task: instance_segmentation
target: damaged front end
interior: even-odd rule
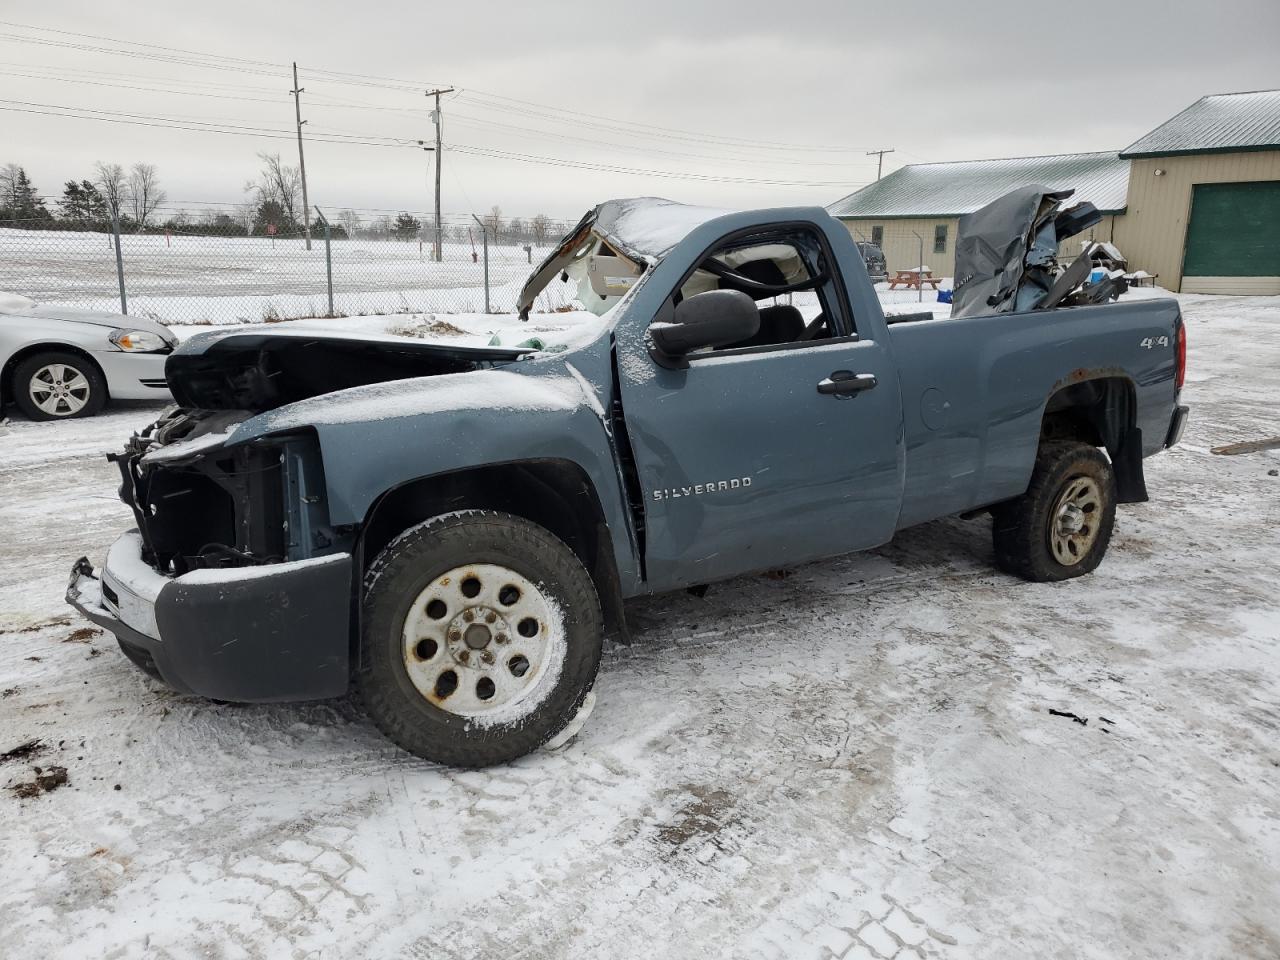
[[[144,546],[143,561],[164,575],[179,576],[195,570],[260,565],[307,558],[347,546],[347,539],[327,525],[321,460],[313,437],[306,433],[277,436],[226,446],[225,441],[248,414],[242,411],[193,411],[177,407],[128,441],[123,452],[109,456],[122,473],[121,498],[132,510]]]
[[[393,338],[351,338],[310,331],[234,331],[193,337],[169,358],[165,370],[178,405],[128,441],[123,451],[110,457],[121,471],[120,497],[134,513],[136,526],[112,544],[104,564],[96,570],[84,557],[75,564],[65,598],[88,619],[116,635],[126,655],[145,671],[178,690],[222,700],[256,702],[312,699],[340,695],[348,690],[356,601],[353,553],[357,526],[331,524],[320,444],[312,427],[272,428],[265,412],[332,393],[334,404],[343,404],[342,390],[376,383],[482,369],[520,359],[528,350],[453,348]]]
[[[178,406],[128,442],[123,452],[112,456],[122,474],[121,498],[134,512],[147,563],[164,575],[179,576],[200,569],[252,566],[300,560],[350,548],[353,532],[329,526],[321,454],[313,432],[305,429],[255,436],[245,422],[262,413],[302,401],[376,383],[471,371],[519,360],[528,349],[453,347],[391,337],[354,337],[302,330],[284,331],[236,331],[193,338],[170,357],[165,370]]]

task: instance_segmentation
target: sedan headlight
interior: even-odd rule
[[[172,349],[172,345],[161,336],[153,332],[127,329],[115,329],[109,336],[110,341],[121,350],[128,352],[150,352],[167,353]]]

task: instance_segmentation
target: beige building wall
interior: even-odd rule
[[[883,227],[883,249],[890,276],[895,270],[912,269],[920,264],[920,242],[915,233],[924,240],[923,261],[937,277],[951,277],[954,273],[954,247],[958,223],[958,218],[843,220],[844,224],[856,241],[872,241],[872,227]],[[934,233],[937,225],[945,225],[947,229],[946,250],[939,253],[934,252]]]
[[[890,276],[895,270],[915,268],[920,258],[919,241],[916,234],[924,238],[924,262],[937,277],[954,277],[955,247],[959,225],[959,218],[905,218],[901,219],[852,219],[842,221],[855,240],[871,241],[873,226],[883,226],[884,241],[883,247]],[[1099,224],[1060,245],[1059,256],[1065,262],[1074,259],[1081,249],[1080,240],[1112,241],[1117,228],[1116,224],[1124,218],[1107,215]],[[947,225],[946,251],[934,252],[934,232],[937,225]]]
[[[1142,269],[1160,276],[1156,284],[1176,292],[1181,289],[1181,273],[1193,188],[1196,183],[1241,182],[1280,180],[1280,151],[1259,151],[1250,153],[1231,153],[1145,159],[1134,159],[1131,163],[1127,213],[1116,221],[1115,243],[1128,260],[1130,269]],[[1231,278],[1230,284],[1234,292],[1247,292],[1240,278]]]

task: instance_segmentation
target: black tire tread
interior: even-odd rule
[[[1116,502],[1114,474],[1109,460],[1096,448],[1080,441],[1049,441],[1041,444],[1026,494],[993,509],[992,537],[997,565],[1006,572],[1032,582],[1052,582],[1085,575],[1096,569],[1106,552],[1114,525]],[[1095,473],[1102,482],[1106,502],[1098,538],[1088,556],[1073,566],[1063,566],[1054,559],[1045,540],[1049,512],[1064,483],[1082,469]]]

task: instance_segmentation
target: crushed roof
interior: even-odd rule
[[[1093,202],[1103,214],[1122,211],[1126,205],[1129,163],[1114,151],[1031,157],[918,164],[902,168],[828,206],[832,216],[850,218],[899,217],[949,217],[970,213],[1016,188],[1038,183],[1052,189],[1075,188],[1074,200]]]
[[[1280,89],[1205,96],[1122,151],[1120,156],[1125,158],[1167,156],[1171,155],[1268,149],[1280,149]]]

